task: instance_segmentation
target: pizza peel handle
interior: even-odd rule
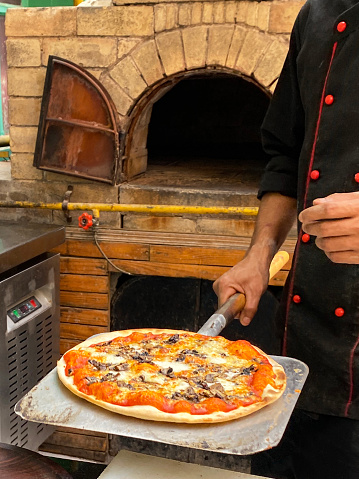
[[[218,335],[235,317],[243,308],[245,304],[245,295],[241,293],[236,293],[229,298],[206,322],[199,330],[198,333],[213,337]],[[270,279],[289,261],[289,254],[285,251],[280,251],[274,256],[269,269],[269,277]]]

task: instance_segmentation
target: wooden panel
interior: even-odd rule
[[[107,275],[107,266],[108,264],[106,260],[88,258],[84,258],[66,257],[61,256],[60,261],[60,272],[63,273],[79,274],[88,275]]]
[[[83,324],[91,325],[102,326],[108,327],[109,323],[109,315],[108,311],[91,309],[83,309],[60,307],[60,320],[62,323]]]
[[[65,291],[60,291],[60,302],[61,306],[66,306],[83,308],[98,309],[103,309],[107,310],[109,306],[109,299],[108,294],[94,293],[79,292]]]
[[[67,339],[84,340],[93,335],[106,332],[109,328],[102,326],[91,326],[79,324],[60,323],[60,337],[63,339]]]
[[[57,445],[66,444],[67,447],[76,448],[81,448],[96,451],[101,451],[106,452],[108,443],[106,435],[99,436],[92,434],[88,435],[87,433],[83,434],[81,433],[67,432],[66,433],[64,429],[61,431],[56,430],[46,441],[47,444]]]
[[[133,243],[111,242],[108,241],[104,242],[99,242],[101,248],[107,257],[111,258],[126,259],[130,259],[137,258],[135,259],[145,260],[149,258],[149,249],[148,245]],[[102,254],[94,243],[89,241],[67,240],[65,243],[51,251],[57,252],[64,256],[88,257],[93,258],[103,258]]]
[[[63,291],[91,292],[103,293],[107,293],[109,288],[109,281],[108,276],[81,275],[68,274],[60,274],[60,290]]]
[[[81,342],[81,340],[76,340],[60,339],[60,355],[62,355],[67,351],[75,346]]]
[[[100,451],[92,451],[87,449],[79,448],[72,448],[65,445],[59,445],[49,444],[46,442],[40,446],[39,451],[45,451],[49,453],[85,459],[91,461],[103,462],[106,463],[107,459],[107,453]]]
[[[221,266],[200,265],[182,264],[164,263],[114,260],[113,263],[118,267],[129,274],[163,276],[174,277],[189,277],[206,279],[214,281],[230,268]],[[276,285],[284,285],[284,278],[287,276],[287,272],[282,271],[278,273],[278,279],[282,274],[283,281],[275,280]]]
[[[219,248],[178,246],[156,245],[151,245],[150,250],[150,260],[155,262],[166,263],[193,264],[201,265],[224,266],[233,266],[244,258],[245,251],[237,248]],[[291,260],[282,268],[285,270],[289,270],[291,266]]]
[[[151,245],[150,250],[150,260],[161,263],[174,263],[187,264],[228,266],[232,266],[243,259],[246,251],[235,249],[228,249],[191,247],[156,245]]]

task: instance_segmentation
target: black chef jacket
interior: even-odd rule
[[[312,205],[314,199],[336,193],[359,191],[359,2],[348,0],[309,0],[302,9],[297,19],[292,33],[289,52],[268,112],[264,121],[262,132],[264,148],[271,158],[261,181],[259,197],[268,192],[279,192],[284,195],[298,198],[298,212]],[[310,373],[299,402],[300,407],[313,412],[359,419],[359,265],[334,264],[315,244],[315,238],[303,234],[299,227],[299,235],[291,273],[287,282],[287,294],[284,302],[281,326],[284,332],[283,354],[303,360],[309,365]]]

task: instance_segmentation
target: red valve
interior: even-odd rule
[[[85,212],[84,213],[80,215],[78,220],[79,222],[79,227],[85,230],[87,230],[91,227],[93,226],[93,216]]]

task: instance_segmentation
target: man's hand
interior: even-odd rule
[[[266,290],[269,278],[268,267],[261,270],[257,261],[248,256],[241,261],[215,281],[213,288],[219,299],[219,305],[223,305],[228,298],[237,292],[241,292],[245,294],[246,298],[246,304],[239,317],[240,321],[243,326],[248,326],[257,311],[259,301],[262,295]]]
[[[323,250],[329,259],[336,263],[359,264],[359,192],[351,193],[336,193],[324,198],[319,198],[313,201],[313,206],[302,211],[299,216],[299,221],[302,222],[302,229],[307,233],[316,237],[316,245]]]

